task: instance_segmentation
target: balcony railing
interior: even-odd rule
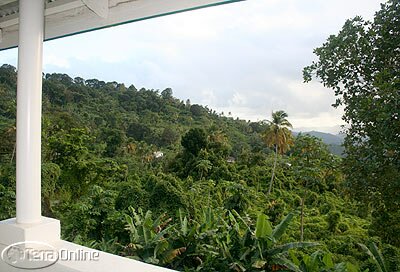
[[[0,221],[0,247],[1,253],[0,272],[27,271],[31,269],[38,271],[73,271],[108,272],[112,271],[125,272],[140,271],[150,272],[170,270],[84,247],[60,239],[60,221],[41,216],[41,116],[43,41],[47,39],[52,39],[121,24],[199,8],[234,2],[243,0],[127,0],[18,0],[0,0],[0,50],[18,46],[17,116],[17,155],[16,218]]]

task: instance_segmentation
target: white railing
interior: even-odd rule
[[[58,220],[42,217],[40,223],[30,224],[20,224],[16,222],[15,218],[6,220],[0,222],[0,249],[1,253],[0,266],[0,272],[12,272],[33,271],[29,269],[36,271],[57,272],[133,272],[166,272],[171,270],[115,255],[92,249],[68,242],[60,239],[60,224]]]

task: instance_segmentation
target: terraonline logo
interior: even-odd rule
[[[58,249],[46,243],[37,241],[26,241],[12,244],[3,249],[1,256],[2,260],[11,266],[21,269],[33,270],[48,267],[59,261],[97,261],[99,258],[99,252],[81,249],[79,248],[75,250]]]

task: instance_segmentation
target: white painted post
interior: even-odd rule
[[[19,36],[18,59],[17,100],[17,154],[16,161],[17,171],[16,176],[17,180],[16,185],[16,217],[17,223],[37,223],[41,221],[41,112],[42,90],[42,63],[43,47],[44,25],[44,0],[19,0]]]

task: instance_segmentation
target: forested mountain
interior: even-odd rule
[[[43,215],[61,219],[63,239],[113,253],[181,271],[349,271],[400,271],[400,196],[400,170],[399,65],[400,24],[392,23],[400,21],[400,1],[390,0],[383,4],[370,23],[359,17],[348,20],[337,35],[331,35],[322,46],[314,50],[317,59],[302,70],[306,82],[315,78],[334,91],[336,98],[335,106],[344,108],[343,120],[347,123],[344,142],[345,156],[341,157],[332,154],[322,140],[307,133],[293,137],[289,115],[283,110],[276,111],[264,122],[249,122],[222,116],[211,109],[174,98],[171,89],[159,90],[138,89],[115,82],[106,82],[95,79],[72,78],[64,74],[45,74],[43,81],[42,196]],[[15,215],[15,162],[16,72],[14,67],[4,64],[0,69],[0,215],[2,220]]]
[[[326,133],[318,131],[308,131],[304,132],[300,132],[303,134],[307,134],[321,139],[324,143],[328,145],[332,144],[337,145],[342,145],[344,140],[344,138],[339,134],[340,135],[335,135],[330,133]]]
[[[344,146],[343,148],[344,140],[344,135],[340,134],[336,135],[330,133],[326,133],[317,131],[308,131],[306,132],[294,132],[292,133],[296,136],[300,134],[299,133],[310,135],[320,139],[327,145],[328,145],[328,148],[331,153],[339,156],[343,156],[344,152]]]
[[[62,220],[62,238],[106,251],[183,271],[363,271],[377,271],[377,264],[366,252],[383,252],[389,271],[399,270],[399,251],[397,245],[375,234],[371,225],[371,212],[361,204],[349,198],[344,177],[340,169],[341,158],[331,154],[320,139],[307,135],[296,136],[281,153],[275,152],[274,143],[268,147],[268,123],[250,122],[222,116],[209,108],[176,99],[169,87],[162,91],[136,88],[115,82],[105,82],[93,79],[72,78],[64,74],[45,74],[43,80],[42,189],[43,215]],[[15,146],[16,72],[14,67],[4,64],[0,69],[0,214],[2,220],[15,215]],[[274,164],[274,182],[270,195],[268,192]]]

